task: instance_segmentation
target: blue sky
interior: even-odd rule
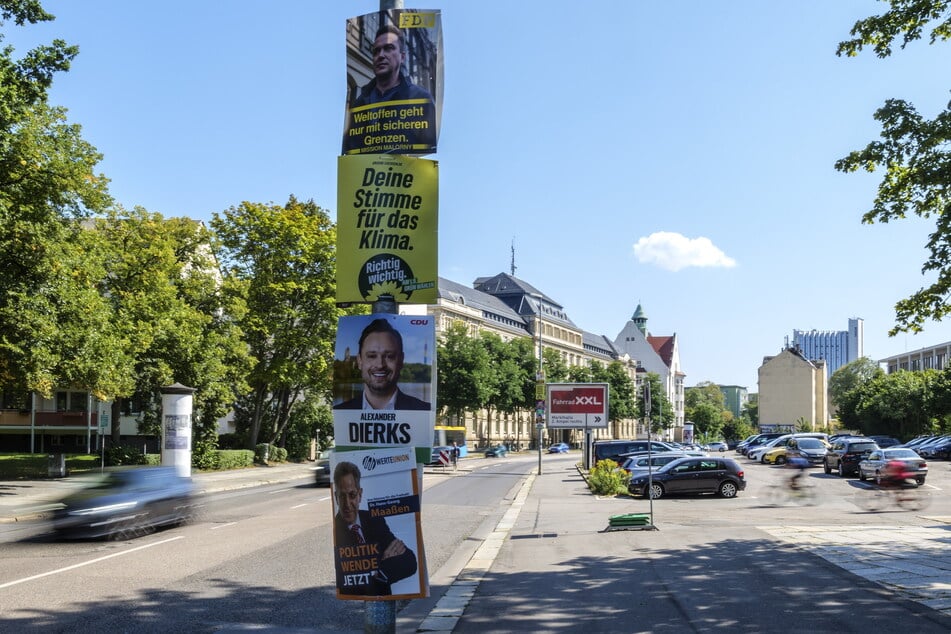
[[[677,334],[687,386],[703,381],[747,386],[753,392],[763,355],[777,354],[794,329],[845,330],[850,316],[865,319],[865,353],[877,359],[951,339],[951,324],[929,324],[923,334],[886,337],[894,319],[894,303],[929,282],[920,273],[930,223],[916,219],[884,225],[862,225],[859,218],[872,204],[879,175],[842,174],[833,170],[834,161],[878,137],[873,112],[889,97],[905,98],[932,118],[949,100],[951,45],[916,43],[885,61],[868,54],[848,60],[833,53],[856,20],[886,9],[875,0],[729,1],[468,2],[443,0],[405,7],[442,10],[445,62],[445,92],[438,160],[440,164],[439,274],[460,283],[510,270],[513,244],[518,276],[560,302],[578,327],[615,338],[641,302],[653,335]],[[203,220],[243,201],[283,204],[291,194],[336,212],[336,164],[345,117],[345,19],[378,9],[377,2],[243,1],[45,0],[55,23],[19,29],[5,24],[6,42],[22,53],[33,43],[59,37],[81,48],[71,71],[56,78],[51,95],[105,157],[101,165],[120,204]]]

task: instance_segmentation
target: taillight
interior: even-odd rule
[[[927,468],[927,466],[928,466],[926,462],[921,462],[923,463],[920,463],[918,468],[921,469]]]
[[[740,470],[739,472],[738,470],[737,476],[742,479],[743,477],[744,479],[744,471]]]

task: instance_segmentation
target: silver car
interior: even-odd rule
[[[912,449],[904,448],[886,448],[873,450],[867,457],[859,462],[858,469],[858,475],[860,480],[874,479],[876,483],[881,483],[886,464],[893,460],[899,460],[905,463],[911,471],[916,472],[916,482],[920,485],[924,484],[928,473],[928,463]]]

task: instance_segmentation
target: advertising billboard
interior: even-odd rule
[[[604,383],[591,384],[571,383],[547,383],[548,425],[549,429],[591,429],[608,427],[608,403],[609,397],[608,384]]]
[[[388,295],[397,303],[436,304],[438,289],[438,163],[430,160],[392,155],[367,155],[338,158],[337,251],[337,303],[370,303]]]
[[[440,12],[436,10],[404,9],[390,9],[352,18],[347,21],[347,99],[342,151],[343,155],[387,153],[421,155],[436,152],[441,114],[443,75],[443,62]]]

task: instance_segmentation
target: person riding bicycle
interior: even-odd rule
[[[907,463],[897,459],[888,461],[884,468],[883,478],[881,479],[880,486],[887,488],[908,488],[916,485],[912,484],[916,477],[915,472],[910,469]]]
[[[787,466],[796,470],[796,472],[789,478],[788,485],[791,491],[798,491],[801,485],[801,480],[805,475],[805,471],[809,464],[808,460],[799,455],[793,455],[788,458]]]

